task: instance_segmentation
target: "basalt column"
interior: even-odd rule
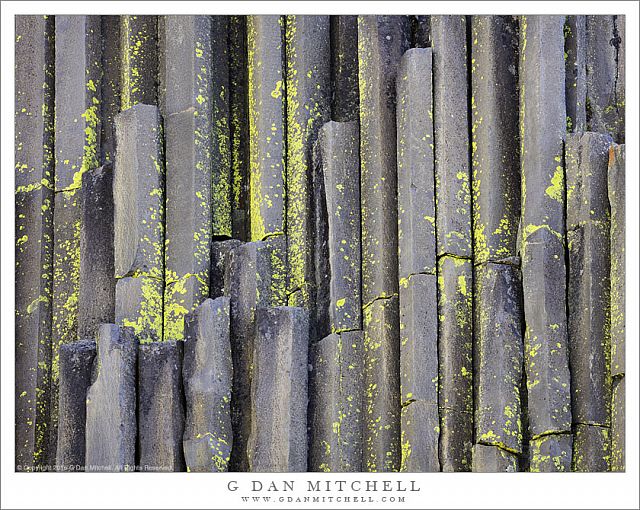
[[[530,446],[529,458],[531,471],[569,471],[571,460],[571,383],[569,370],[565,254],[565,176],[563,148],[566,129],[565,84],[561,78],[565,72],[563,27],[565,19],[561,16],[522,16],[520,20],[520,63],[519,67],[520,93],[521,189],[522,210],[521,219],[521,246],[525,331],[525,360]]]
[[[471,23],[471,87],[472,185],[474,252],[474,398],[475,441],[473,467],[475,472],[517,470],[519,457],[523,451],[523,422],[520,390],[523,376],[522,289],[517,244],[517,230],[520,217],[520,179],[518,131],[518,110],[512,106],[518,104],[517,75],[517,24],[511,16],[473,16]]]
[[[438,445],[440,429],[438,407],[437,301],[434,150],[432,72],[432,48],[408,50],[401,59],[397,79],[397,132],[399,273],[400,337],[400,354],[402,471],[419,472],[439,471]]]
[[[431,16],[431,35],[433,44],[435,165],[436,201],[436,229],[438,264],[438,334],[440,437],[439,449],[440,463],[443,471],[468,471],[471,467],[471,448],[473,440],[472,341],[472,292],[473,286],[472,267],[471,200],[468,119],[467,19],[463,16]]]
[[[58,350],[61,345],[78,339],[78,314],[80,275],[80,239],[82,219],[81,200],[83,174],[98,167],[100,155],[100,107],[102,71],[100,67],[101,57],[101,21],[99,16],[56,16],[55,21],[55,117],[55,188],[52,335],[52,417],[51,440],[54,446],[56,442]]]
[[[401,16],[360,16],[358,20],[358,41],[360,108],[361,201],[362,225],[362,295],[364,324],[365,378],[365,405],[364,468],[368,471],[397,471],[400,466],[400,414],[398,268],[396,137],[396,75],[399,62],[409,45],[409,20]]]
[[[51,332],[53,248],[54,165],[53,145],[54,125],[54,19],[46,16],[16,16],[15,133],[15,262],[16,294],[15,379],[15,464],[26,470],[52,463],[56,451],[49,453],[51,390],[50,392],[52,339]]]

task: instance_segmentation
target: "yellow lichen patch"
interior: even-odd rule
[[[546,188],[545,193],[550,197],[558,202],[563,203],[564,186],[564,170],[562,166],[557,166],[553,176],[551,180],[551,185]]]
[[[168,283],[164,291],[164,320],[163,335],[165,341],[174,340],[184,340],[184,320],[186,315],[191,312],[198,306],[208,297],[209,287],[208,283],[197,275],[189,274],[177,279],[172,283]]]

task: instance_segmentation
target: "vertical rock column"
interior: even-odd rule
[[[53,156],[54,114],[54,19],[46,16],[16,16],[15,77],[15,249],[16,307],[15,366],[15,465],[17,470],[29,471],[35,467],[53,463],[53,457],[49,454],[50,393],[52,340],[51,332],[53,248],[54,162]]]
[[[258,241],[243,244],[232,250],[228,270],[228,290],[231,302],[231,343],[233,364],[232,419],[234,444],[229,467],[230,471],[247,471],[249,467],[247,453],[247,442],[251,427],[252,417],[251,388],[253,373],[253,355],[256,326],[256,309],[264,307],[284,305],[284,294],[279,286],[280,280],[273,280],[274,264],[278,264],[279,258],[274,262],[274,251],[266,242]]]
[[[262,308],[257,311],[254,367],[255,373],[252,387],[251,430],[248,443],[249,463],[252,472],[305,472],[307,468],[307,395],[309,327],[307,310],[294,307],[279,307],[275,308]]]
[[[310,400],[311,436],[309,470],[331,472],[362,471],[363,375],[363,339],[361,313],[360,239],[361,235],[359,172],[359,144],[358,127],[355,122],[344,123],[330,122],[321,127],[314,151],[313,188],[315,221],[315,292],[311,326],[313,347],[311,355],[312,373]]]
[[[330,75],[330,16],[299,16],[291,15],[286,17],[285,39],[286,67],[286,124],[287,128],[286,151],[286,185],[287,189],[286,222],[287,246],[287,299],[290,306],[310,307],[314,283],[311,205],[312,201],[311,164],[312,147],[319,129],[330,117],[331,84]]]
[[[183,373],[187,410],[183,444],[187,470],[193,472],[223,472],[228,470],[233,443],[230,406],[233,370],[230,341],[230,298],[220,297],[214,300],[208,299],[186,318],[186,334]]]
[[[55,16],[55,70],[55,156],[56,160],[55,177],[54,238],[52,336],[52,443],[56,442],[58,359],[58,349],[62,344],[78,340],[78,315],[80,272],[80,237],[82,220],[81,201],[82,174],[99,166],[100,148],[100,96],[102,71],[100,67],[101,57],[101,22],[99,16]]]
[[[200,304],[209,294],[212,235],[231,235],[229,137],[227,121],[228,113],[228,72],[226,26],[219,17],[201,16],[165,16],[162,26],[164,48],[162,64],[164,69],[164,86],[161,91],[165,116],[166,162],[166,254],[164,310],[164,340],[180,340],[184,338],[184,316]]]
[[[337,15],[339,16],[331,16],[330,22],[331,38],[331,88],[333,92],[331,118],[335,121],[342,122],[357,121],[359,117],[358,53],[358,16]]]
[[[399,274],[400,338],[400,374],[402,411],[401,415],[402,471],[419,472],[439,471],[438,446],[440,426],[438,408],[437,296],[435,217],[435,190],[432,75],[432,49],[408,49],[400,63],[397,79],[397,138]]]
[[[133,471],[135,466],[136,440],[136,368],[138,343],[132,330],[112,324],[102,324],[99,329],[97,339],[96,379],[87,391],[86,406],[86,470],[101,472]]]
[[[85,470],[86,433],[86,406],[87,392],[91,382],[96,352],[96,344],[94,340],[81,340],[63,345],[60,349],[59,410],[58,436],[56,462],[56,469],[61,471]]]
[[[586,133],[572,135],[568,138],[566,154],[567,168],[567,233],[569,257],[568,301],[569,327],[569,346],[571,369],[572,413],[576,436],[573,455],[573,469],[580,471],[608,471],[611,386],[610,325],[610,219],[608,195],[608,166],[611,138],[605,134]]]
[[[586,131],[587,114],[586,105],[587,90],[586,71],[587,40],[586,31],[586,16],[582,15],[566,16],[564,28],[565,40],[565,69],[566,73],[565,86],[567,117],[567,131],[578,133]]]
[[[113,163],[108,163],[101,167],[84,172],[82,180],[81,203],[80,260],[78,318],[78,337],[83,338],[95,338],[100,323],[114,323],[115,301],[114,249]]]
[[[158,16],[121,15],[120,20],[120,54],[121,69],[120,86],[121,110],[125,110],[137,104],[158,105]]]
[[[566,130],[564,38],[563,34],[564,16],[523,16],[520,20],[520,129],[522,174],[521,193],[522,206],[521,225],[521,245],[525,330],[525,358],[530,446],[529,458],[531,471],[569,471],[571,467],[571,402],[566,305],[565,232],[565,176],[563,160],[563,143]]]
[[[113,190],[114,199],[115,265],[116,286],[115,315],[117,324],[131,327],[140,343],[162,340],[163,334],[164,248],[164,170],[160,117],[157,106],[138,104],[120,113],[116,118],[117,152]]]
[[[186,470],[182,443],[185,418],[182,373],[183,342],[171,340],[163,342],[156,342],[140,345],[138,353],[137,380],[138,463],[140,471],[153,472],[177,472]]]
[[[472,271],[470,163],[469,157],[467,41],[466,18],[462,16],[431,16],[431,36],[433,43],[435,166],[436,198],[436,229],[438,264],[438,333],[440,438],[439,449],[440,463],[443,471],[467,471],[471,469],[471,447],[473,440],[472,341]]]
[[[105,15],[100,17],[102,34],[109,34],[102,38],[102,58],[101,65],[102,69],[101,90],[101,154],[100,165],[115,162],[115,116],[120,112],[121,102],[121,86],[122,70],[121,63],[122,57],[121,46],[122,38],[120,33],[121,27],[120,15]]]
[[[523,423],[520,391],[523,375],[522,296],[517,241],[517,230],[520,217],[520,180],[518,130],[517,52],[518,46],[517,25],[511,16],[473,16],[471,24],[471,41],[472,188],[474,241],[474,328],[475,340],[474,355],[475,445],[473,455],[473,470],[477,472],[490,471],[516,471],[518,464],[518,457],[523,451]]]
[[[232,191],[232,210],[233,238],[247,241],[250,220],[248,207],[249,191],[249,169],[248,90],[247,57],[247,16],[231,16],[229,20],[229,83],[230,87],[229,102],[229,120],[231,155]]]
[[[358,127],[355,122],[345,123],[329,122],[322,127],[315,147],[313,176],[315,221],[315,254],[316,276],[314,301],[315,311],[314,341],[318,340],[330,334],[361,329],[361,278],[360,247],[361,229],[359,171],[359,138]]]
[[[398,471],[401,462],[400,439],[400,413],[398,271],[396,133],[396,115],[395,100],[397,68],[403,53],[408,49],[409,23],[407,18],[400,16],[359,16],[358,21],[358,42],[360,113],[361,195],[362,231],[362,293],[365,339],[365,396],[364,469],[368,471]]]
[[[625,104],[624,81],[624,46],[625,42],[621,36],[624,35],[624,16],[598,15],[588,15],[586,19],[586,44],[587,126],[590,131],[601,133],[609,133],[616,143],[624,143]]]
[[[272,285],[282,299],[286,299],[286,272],[285,205],[286,187],[285,148],[285,77],[283,71],[285,21],[281,16],[248,16],[247,23],[247,37],[249,98],[250,190],[250,240],[255,241],[266,241],[272,249]]]
[[[625,465],[625,282],[625,145],[615,145],[609,149],[608,174],[608,195],[611,213],[610,246],[611,268],[610,272],[611,290],[610,314],[612,395],[611,408],[611,471],[625,471]]]

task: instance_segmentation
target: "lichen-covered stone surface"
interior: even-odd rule
[[[626,364],[625,359],[625,17],[621,15],[298,15],[18,15],[15,20],[15,468],[21,471],[105,471],[516,472],[625,471]]]

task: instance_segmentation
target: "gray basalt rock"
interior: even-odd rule
[[[220,297],[214,300],[207,299],[193,312],[186,317],[186,335],[183,365],[183,375],[187,411],[183,441],[187,470],[193,472],[220,472],[228,470],[233,441],[230,408],[233,368],[231,356],[230,333],[230,298]]]
[[[577,424],[575,427],[573,449],[573,453],[572,470],[578,472],[604,472],[609,471],[610,453],[610,429],[607,427],[602,427],[593,425]]]
[[[609,202],[611,207],[610,252],[611,264],[611,303],[610,307],[611,321],[611,376],[621,375],[625,374],[625,213],[625,145],[617,145],[610,148],[609,152],[608,189]]]
[[[358,128],[356,123],[346,123],[328,122],[321,128],[315,148],[313,180],[314,188],[315,232],[315,330],[314,339],[319,339],[333,332],[361,329],[361,301],[360,248],[361,230],[359,181],[353,177],[359,174]]]
[[[315,285],[313,249],[314,245],[312,210],[311,206],[314,193],[312,178],[312,148],[320,129],[326,121],[330,120],[331,94],[330,16],[320,15],[288,15],[285,22],[286,60],[286,171],[287,203],[286,207],[287,261],[289,269],[287,277],[287,292],[300,294],[289,299],[288,305],[310,307],[313,302],[313,289]]]
[[[472,253],[471,239],[471,222],[472,210],[470,181],[468,110],[467,25],[466,16],[431,16],[431,31],[433,54],[433,80],[434,108],[433,115],[435,138],[435,161],[437,217],[436,221],[438,249],[438,255],[448,254],[464,257],[470,257]]]
[[[293,307],[261,308],[257,310],[254,367],[252,386],[251,431],[248,442],[249,465],[252,472],[304,472],[307,468],[307,396],[308,370],[308,313],[304,309]]]
[[[400,433],[400,351],[398,297],[394,296],[387,299],[377,299],[364,310],[364,348],[365,362],[364,366],[365,388],[364,439],[364,454],[363,469],[370,472],[381,472],[398,471],[401,460]]]
[[[423,401],[430,404],[437,405],[438,401],[438,340],[437,277],[433,275],[416,274],[406,279],[400,286],[400,366],[401,400],[403,404],[413,401]]]
[[[284,126],[285,116],[283,62],[284,45],[283,36],[283,17],[271,15],[247,16],[247,41],[249,80],[248,102],[249,106],[251,218],[250,237],[252,241],[263,241],[267,235],[284,234],[285,222],[285,131]]]
[[[398,195],[398,240],[399,276],[401,280],[412,274],[421,273],[436,274],[436,250],[434,148],[432,76],[432,52],[431,48],[419,49],[414,48],[407,51],[403,56],[398,69],[397,86],[397,151]]]
[[[522,264],[522,278],[524,305],[524,317],[526,324],[524,344],[525,348],[525,369],[527,381],[529,432],[532,438],[545,434],[570,432],[572,420],[571,413],[571,381],[569,369],[568,333],[566,309],[566,273],[564,256],[565,250],[564,241],[549,229],[543,227],[532,233],[523,243]]]
[[[358,472],[362,470],[362,459],[363,443],[362,438],[363,408],[363,375],[362,370],[363,334],[360,330],[331,334],[313,345],[311,356],[310,393],[309,414],[310,422],[310,448],[309,467],[310,471],[329,472]]]
[[[78,309],[78,337],[83,338],[95,338],[100,323],[114,323],[115,291],[116,281],[114,277],[114,254],[113,193],[112,189],[113,179],[113,164],[109,163],[99,168],[91,170],[83,174],[81,200],[82,218],[80,230],[80,271]]]
[[[474,263],[503,260],[517,255],[517,227],[520,217],[520,176],[518,114],[517,105],[519,104],[517,62],[518,46],[517,25],[511,16],[473,16],[471,24],[471,96],[472,195],[473,199]]]
[[[162,274],[164,266],[164,170],[162,151],[161,126],[158,107],[140,104],[118,114],[116,121],[117,152],[113,183],[115,247],[115,274],[117,278],[140,274],[151,274],[158,277]]]
[[[446,256],[439,259],[438,292],[438,315],[439,403],[440,407],[450,409],[459,413],[464,412],[473,415],[473,392],[472,385],[473,363],[472,335],[473,321],[472,304],[473,282],[473,268],[470,260]]]
[[[569,433],[563,433],[561,434],[549,434],[530,441],[529,450],[529,470],[532,472],[571,472],[573,444],[573,436]]]
[[[523,374],[522,300],[519,270],[514,266],[503,264],[488,263],[475,267],[475,313],[474,332],[476,344],[475,356],[476,386],[474,395],[476,443],[498,446],[507,451],[518,454],[522,452],[523,432],[520,390]]]
[[[56,463],[56,469],[60,471],[73,471],[85,469],[85,460],[86,438],[85,434],[86,420],[86,407],[87,391],[91,383],[96,351],[96,344],[94,340],[82,340],[63,345],[60,349],[59,376],[58,434]]]
[[[136,396],[136,371],[138,342],[130,328],[122,328],[113,324],[104,324],[99,327],[97,342],[97,372],[95,382],[88,388],[86,406],[86,470],[102,472],[131,471],[135,469],[137,421]]]
[[[518,457],[511,452],[503,450],[499,446],[476,444],[473,448],[473,472],[493,473],[504,472],[518,472]]]
[[[519,81],[528,85],[521,91],[520,99],[522,187],[522,240],[526,239],[534,229],[544,225],[560,236],[564,235],[565,211],[563,148],[566,129],[565,84],[564,76],[565,68],[564,52],[565,44],[563,30],[565,16],[522,16],[520,20],[520,48],[525,49],[520,53]]]
[[[437,404],[421,401],[413,401],[403,407],[401,413],[401,434],[402,458],[400,472],[415,472],[419,473],[440,471],[440,464],[438,456],[440,424]]]
[[[574,423],[608,426],[610,421],[611,380],[610,365],[610,326],[608,310],[610,302],[610,259],[609,226],[608,222],[590,222],[568,232],[569,270],[568,293],[568,326],[571,373],[572,411]]]
[[[138,355],[138,390],[137,394],[138,430],[138,447],[139,467],[140,471],[159,472],[185,471],[185,464],[182,443],[185,415],[183,398],[182,368],[183,342],[167,341],[149,343],[140,345]]]
[[[396,95],[396,76],[401,57],[409,46],[409,23],[407,18],[402,16],[358,16],[358,42],[360,105],[361,204],[362,220],[362,299],[365,304],[382,297],[390,297],[398,292],[397,224]]]
[[[331,83],[333,91],[331,120],[342,122],[357,121],[359,116],[358,56],[358,16],[349,15],[331,16],[330,24],[331,42],[331,57],[332,61],[331,70]]]
[[[221,296],[228,296],[231,294],[230,273],[231,255],[232,251],[241,245],[241,241],[234,239],[229,240],[212,242],[211,253],[211,264],[209,289],[210,297],[214,299]]]

